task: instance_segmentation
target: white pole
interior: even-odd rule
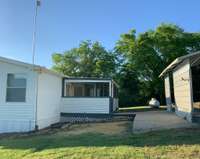
[[[36,36],[37,20],[37,16],[38,6],[40,6],[40,0],[36,0],[35,10],[34,21],[34,27],[33,34],[32,49],[32,58],[33,72],[34,70],[35,58],[35,54],[36,40]],[[37,119],[37,104],[38,88],[38,84],[36,81],[36,98],[35,113],[35,130],[39,129],[38,128]]]
[[[33,34],[32,49],[32,61],[33,67],[34,69],[35,59],[35,55],[36,41],[36,36],[37,22],[37,16],[38,6],[40,6],[40,0],[36,0],[35,10],[34,21],[34,27]]]

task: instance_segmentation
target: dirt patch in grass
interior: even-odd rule
[[[119,134],[130,133],[131,131],[132,126],[132,122],[130,121],[120,121],[116,122],[111,122],[99,123],[95,123],[77,124],[71,125],[70,127],[66,128],[66,131],[63,131],[58,134],[63,135],[65,134],[68,135],[77,135],[85,133],[99,133],[109,135],[115,135]]]
[[[48,128],[40,130],[35,132],[15,133],[10,133],[0,134],[0,140],[5,138],[9,139],[22,138],[26,139],[25,138],[41,136],[52,135],[64,136],[75,135],[79,135],[87,133],[95,133],[100,134],[111,135],[130,134],[132,133],[132,127],[133,122],[131,121],[113,121],[109,122],[91,123],[77,123],[71,124],[73,123],[67,123],[60,128]]]

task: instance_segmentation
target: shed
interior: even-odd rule
[[[0,133],[5,132],[20,132],[31,131],[37,129],[41,129],[46,127],[54,123],[59,122],[60,118],[60,102],[62,82],[62,75],[54,72],[43,67],[13,60],[1,57],[0,58],[0,120]]]
[[[183,56],[182,56],[174,60],[170,65],[166,67],[160,75],[160,77],[163,77],[164,79],[166,103],[167,105],[168,111],[172,111],[173,105],[175,109],[176,114],[186,119],[191,122],[198,122],[200,118],[200,81],[200,51]]]

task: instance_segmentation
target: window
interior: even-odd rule
[[[95,84],[85,84],[85,96],[90,97],[94,97],[95,95]]]
[[[25,102],[26,94],[26,75],[24,74],[8,74],[7,77],[7,86],[6,101],[9,102]]]
[[[96,93],[97,91],[97,96],[100,97],[108,97],[109,95],[109,83],[97,83],[96,86],[97,88]]]
[[[84,89],[82,85],[80,84],[76,85],[74,85],[74,96],[79,96],[79,97],[83,96],[83,89]]]
[[[96,82],[92,83],[87,83],[88,82],[84,83],[66,83],[65,88],[66,89],[65,92],[65,96],[74,97],[109,97],[109,83],[104,82],[100,83],[101,82],[95,83]]]

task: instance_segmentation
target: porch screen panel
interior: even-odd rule
[[[109,83],[104,82],[100,83],[101,82],[97,83],[75,83],[71,82],[73,83],[66,83],[65,88],[65,96],[68,97],[109,97]]]

